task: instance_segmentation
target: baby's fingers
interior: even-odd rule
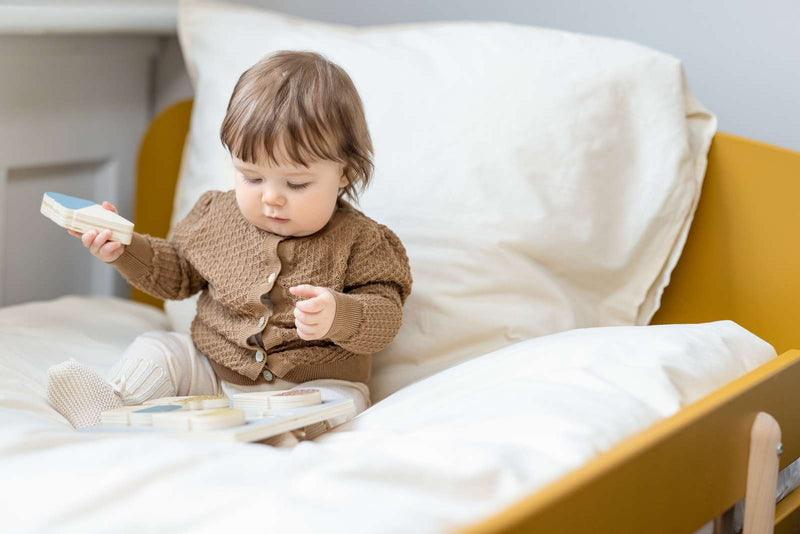
[[[320,297],[316,297],[311,299],[297,302],[295,306],[302,311],[307,313],[312,314],[316,313],[322,310],[325,306],[324,302]]]
[[[99,255],[100,250],[103,246],[109,239],[111,235],[111,230],[103,230],[95,237],[91,244],[90,248],[91,252],[95,255]]]
[[[106,209],[115,213],[118,213],[117,209],[114,205],[107,201],[102,202],[102,207]]]
[[[119,242],[106,242],[100,249],[99,258],[105,262],[110,262],[115,260],[122,254],[123,250],[123,244]]]
[[[91,230],[84,233],[80,236],[82,243],[85,247],[90,248],[98,232],[95,230]]]
[[[82,238],[83,234],[72,230],[67,230],[67,231],[69,234],[70,235],[77,238]]]
[[[296,319],[296,324],[300,323],[304,324],[308,326],[315,326],[319,323],[314,319],[316,314],[312,314],[306,313],[299,309],[300,308],[295,307],[293,313]]]

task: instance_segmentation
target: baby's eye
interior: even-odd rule
[[[287,183],[290,189],[299,190],[306,188],[309,184],[310,183],[303,183],[297,184],[291,183]]]
[[[262,179],[260,178],[250,177],[246,177],[245,175],[244,180],[248,183],[254,184],[261,183]]]

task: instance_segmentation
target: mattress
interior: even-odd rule
[[[105,374],[134,337],[146,331],[169,328],[166,316],[159,310],[118,298],[68,297],[0,309],[0,465],[4,530],[16,532],[214,532],[265,527],[303,532],[446,532],[486,518],[573,469],[632,434],[647,427],[775,356],[772,346],[729,320],[698,325],[598,328],[574,330],[521,342],[466,362],[402,388],[347,423],[322,436],[290,448],[275,448],[261,444],[188,442],[158,435],[76,433],[45,401],[46,368],[72,357]],[[794,481],[782,475],[779,495],[796,486],[797,469],[791,465]]]

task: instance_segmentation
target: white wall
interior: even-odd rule
[[[160,47],[158,37],[125,35],[0,35],[0,212],[0,306],[52,298],[67,294],[113,294],[123,296],[129,293],[128,285],[113,268],[92,257],[77,240],[39,213],[43,192],[54,191],[85,198],[111,200],[126,217],[132,214],[136,155],[141,137],[149,122],[153,106],[148,81]]]
[[[128,287],[112,268],[98,263],[75,241],[37,212],[43,189],[115,201],[123,215],[132,215],[136,152],[142,132],[155,113],[192,94],[176,38],[168,35],[174,25],[176,0],[88,0],[61,2],[54,0],[18,0],[19,9],[0,2],[0,306],[72,293],[127,294]],[[627,39],[682,57],[694,94],[720,118],[720,130],[800,151],[800,32],[800,0],[710,0],[706,1],[600,0],[496,0],[492,2],[473,0],[370,0],[239,0],[310,19],[356,25],[382,24],[445,20],[499,20]]]
[[[353,0],[239,0],[247,3],[317,20],[357,25],[399,23],[438,20],[497,20],[548,27],[631,40],[682,58],[693,91],[700,101],[718,116],[720,130],[800,151],[800,0],[671,0],[497,0],[489,2],[482,0],[373,0],[368,2]]]

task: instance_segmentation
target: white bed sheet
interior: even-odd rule
[[[251,529],[290,529],[294,532],[445,532],[489,516],[617,443],[775,356],[771,346],[730,321],[696,325],[581,329],[525,341],[467,362],[410,385],[373,406],[353,421],[311,442],[303,442],[292,449],[278,449],[258,444],[189,443],[155,435],[109,437],[76,433],[44,400],[46,367],[72,357],[104,374],[138,333],[168,326],[162,312],[121,299],[68,297],[0,310],[0,512],[5,532],[212,532]]]

